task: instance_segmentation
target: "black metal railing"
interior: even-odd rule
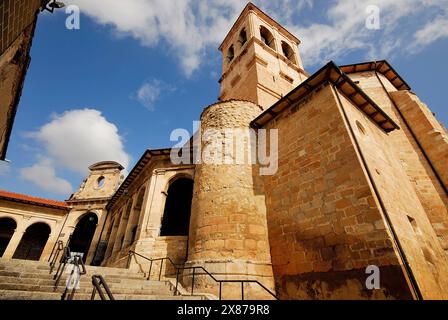
[[[71,253],[69,247],[68,248],[67,246],[63,248],[63,253],[59,262],[59,265],[55,274],[53,277],[55,281],[54,287],[54,291],[56,291],[59,285],[59,283],[64,272],[67,264],[69,261],[71,257]]]
[[[257,285],[265,291],[274,298],[278,301],[278,297],[274,293],[261,283],[256,280],[222,280],[218,279],[204,268],[205,267],[200,266],[192,267],[188,267],[180,266],[174,263],[169,257],[152,259],[144,256],[133,251],[130,251],[128,257],[127,268],[131,267],[130,266],[131,260],[133,256],[140,257],[150,262],[150,266],[148,275],[147,280],[151,280],[151,275],[153,264],[154,262],[161,261],[160,266],[158,278],[159,282],[161,280],[163,265],[164,261],[168,261],[173,266],[176,271],[176,282],[174,294],[181,294],[178,288],[179,282],[180,271],[188,270],[192,270],[191,277],[192,277],[191,292],[190,290],[191,295],[194,295],[195,280],[197,276],[207,276],[219,285],[219,295],[218,293],[219,300],[222,300],[222,287],[223,283],[241,283],[241,299],[244,300],[245,298],[245,284],[253,284]],[[196,270],[201,270],[201,273],[197,273]]]
[[[61,300],[73,300],[73,298],[80,283],[81,277],[81,276],[86,274],[87,273],[86,268],[81,255],[75,255],[73,258],[73,267],[69,277],[67,281],[65,289],[61,297]],[[70,289],[72,291],[69,293]]]
[[[93,275],[92,278],[93,292],[92,290],[91,300],[95,300],[96,293],[98,293],[102,301],[103,300],[107,300],[106,296],[103,291],[103,287],[107,295],[109,301],[110,300],[115,300],[113,295],[108,286],[104,278],[100,275]]]
[[[62,240],[59,240],[59,236],[58,238],[52,249],[52,250],[48,259],[48,262],[52,263],[50,262],[53,260],[57,260],[57,258],[54,258],[54,256],[55,254],[60,252],[60,243],[62,243],[62,248],[64,247],[63,242]],[[73,235],[73,232],[69,237],[67,241],[67,246],[71,245],[70,244],[71,239]],[[51,264],[50,265],[51,267]]]
[[[60,253],[64,251],[64,245],[62,240],[58,240],[60,241],[57,241],[57,245],[52,252],[49,259],[50,265],[50,274],[52,273],[57,262],[59,257]]]

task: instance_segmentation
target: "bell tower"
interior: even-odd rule
[[[249,2],[235,23],[219,48],[223,56],[223,74],[220,80],[221,86],[221,92],[219,100],[223,101],[233,99],[247,100],[267,108],[272,105],[308,78],[308,74],[304,70],[298,47],[301,41],[253,4]]]

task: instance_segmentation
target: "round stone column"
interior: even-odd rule
[[[224,149],[224,142],[219,141],[219,135],[224,136],[229,129],[249,129],[250,122],[263,111],[260,107],[250,102],[232,100],[215,104],[205,109],[201,116],[202,152],[202,162],[196,166],[189,236],[189,245],[187,267],[202,266],[218,279],[249,280],[257,280],[272,291],[274,285],[268,237],[264,193],[256,161],[251,163],[246,155],[243,165],[235,163],[235,154]],[[218,295],[219,286],[207,276],[195,274],[195,292],[207,292]],[[227,284],[223,283],[222,294],[224,299],[241,299],[241,283]],[[245,284],[245,298],[269,298],[269,294],[255,284]],[[227,158],[226,164],[211,162],[207,156],[209,148],[223,146],[222,156]],[[183,279],[186,286],[191,289],[191,270],[185,270]],[[247,155],[250,150],[250,142],[243,149]],[[214,133],[212,139],[206,138],[211,129]]]

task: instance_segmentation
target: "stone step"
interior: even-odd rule
[[[113,294],[121,294],[144,295],[161,295],[170,296],[175,293],[168,288],[161,289],[156,287],[154,288],[135,288],[110,286],[110,289]],[[56,292],[62,294],[65,289],[63,285],[59,287],[55,291],[53,286],[32,285],[26,284],[22,284],[0,283],[0,290],[19,291],[40,292],[45,293],[52,292],[50,293]],[[81,294],[81,293],[90,294],[93,290],[93,285],[84,286],[82,285],[75,291]]]
[[[108,278],[106,275],[105,279],[109,287],[118,287],[141,288],[143,289],[148,288],[157,288],[161,290],[166,289],[171,289],[172,285],[167,281],[149,281],[144,279],[140,280],[134,280],[115,278]],[[54,286],[56,280],[45,278],[46,279],[38,278],[25,278],[5,276],[0,276],[0,283],[18,284],[31,285]],[[80,281],[81,286],[91,285],[91,278],[83,276]],[[60,282],[60,286],[64,286],[66,282],[67,277],[63,277]]]
[[[51,275],[47,272],[40,272],[36,273],[31,270],[22,270],[18,271],[4,270],[0,270],[0,276],[5,276],[25,278],[31,278],[52,279],[55,272]],[[141,280],[145,279],[143,274],[133,273],[135,274],[123,274],[123,275],[103,273],[104,272],[99,272],[95,273],[88,273],[82,277],[91,278],[92,275],[99,274],[103,276],[103,277],[107,277],[111,279],[116,278],[122,279],[137,280]],[[71,268],[64,271],[64,276],[69,276],[71,272]]]
[[[6,260],[0,258],[0,270],[13,270],[17,271],[22,270],[37,270],[39,271],[34,273],[49,271],[50,267],[48,262],[44,262],[23,260]],[[86,266],[87,273],[98,273],[98,272],[110,274],[133,274],[138,273],[134,270],[131,270],[123,268],[114,268],[94,266]],[[59,263],[56,263],[56,269],[59,265]]]
[[[70,275],[73,265],[67,265],[58,288],[54,290],[54,269],[53,274],[49,274],[49,263],[43,262],[20,260],[5,260],[0,258],[0,300],[60,300],[65,287],[66,281]],[[82,276],[80,282],[80,288],[76,291],[75,299],[82,300],[89,300],[93,289],[91,281],[93,275],[99,274],[104,277],[112,292],[116,300],[192,300],[207,299],[210,297],[201,295],[195,296],[189,296],[187,292],[185,296],[174,296],[174,285],[172,280],[162,279],[162,281],[153,280],[146,280],[144,273],[139,273],[135,270],[119,268],[110,268],[86,266],[87,274]],[[97,296],[97,300],[101,299]]]
[[[39,292],[20,291],[4,290],[0,290],[0,300],[61,300],[61,293]],[[175,296],[153,295],[144,295],[122,294],[118,294],[113,296],[117,300],[206,300],[207,298],[203,296]],[[80,293],[75,295],[74,300],[90,300],[92,294],[86,294]],[[98,293],[95,300],[100,300]]]
[[[26,265],[0,265],[0,271],[6,271],[25,272],[38,274],[40,273],[42,274],[49,273],[50,269],[49,265],[28,266]],[[128,275],[132,276],[139,275],[143,276],[143,274],[138,272],[134,270],[123,269],[97,268],[93,269],[86,266],[86,270],[88,274],[98,274],[96,273],[104,274],[108,274],[120,276],[124,275],[124,276]],[[70,269],[74,266],[70,264],[66,265],[66,270]],[[58,266],[52,270],[56,271]]]
[[[170,291],[174,289],[174,286],[169,283],[164,281],[152,283],[148,283],[144,280],[139,282],[134,282],[130,283],[126,281],[114,282],[108,282],[107,283],[110,288],[117,288],[143,290],[148,290],[152,289],[161,291],[166,290]],[[4,284],[16,285],[20,285],[32,287],[40,286],[44,287],[46,286],[50,287],[54,287],[55,281],[50,281],[38,279],[23,279],[11,277],[0,277],[0,286]],[[81,287],[85,287],[92,288],[92,284],[90,279],[81,279],[80,284]],[[66,281],[62,279],[58,287],[65,287]]]

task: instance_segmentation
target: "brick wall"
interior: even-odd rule
[[[0,160],[4,159],[6,155],[6,150],[11,132],[26,72],[30,59],[29,51],[31,46],[34,28],[36,21],[36,13],[40,5],[40,0],[23,0],[19,1],[11,0],[1,0],[0,3]]]
[[[41,4],[41,0],[0,0],[0,30],[1,34],[0,39],[0,55],[2,55],[6,50],[15,40],[22,33],[24,29],[34,22],[37,10],[38,10]]]
[[[265,177],[265,185],[269,238],[277,293],[284,299],[360,299],[391,298],[408,299],[412,297],[402,270],[396,249],[373,192],[349,134],[331,88],[327,86],[310,96],[308,100],[297,107],[285,111],[266,126],[279,129],[279,170],[277,174]],[[381,290],[367,290],[365,286],[366,275],[365,268],[372,264],[379,266],[381,273]]]

